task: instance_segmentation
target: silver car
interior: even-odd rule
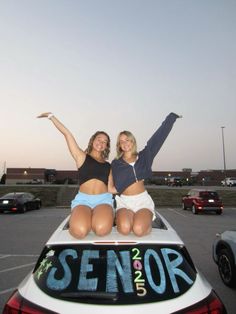
[[[215,262],[218,266],[219,273],[221,278],[225,285],[234,288],[236,287],[236,230],[229,230],[222,233],[217,234],[213,244],[213,258]]]

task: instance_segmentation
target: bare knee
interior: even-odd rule
[[[124,222],[117,223],[117,228],[118,232],[124,235],[128,235],[131,232],[132,228],[130,223],[126,221]]]
[[[147,209],[141,209],[135,214],[134,218],[133,231],[135,234],[136,235],[140,237],[146,235],[150,233],[152,228],[152,219],[153,215],[151,211]]]
[[[96,235],[100,236],[104,236],[110,233],[113,225],[113,211],[110,205],[100,205],[93,209],[92,222],[92,229]]]
[[[101,223],[96,223],[96,224],[93,228],[94,233],[99,236],[104,236],[110,233],[111,231],[112,225]]]
[[[90,229],[88,227],[81,225],[76,225],[70,224],[69,229],[70,234],[74,237],[78,239],[82,239],[83,238],[89,233]]]
[[[71,218],[69,222],[69,233],[74,237],[78,239],[81,239],[85,237],[89,232],[91,228],[90,224],[85,222],[86,221],[82,221],[79,219],[74,219],[76,218],[71,216]]]
[[[116,225],[117,223],[117,228],[118,232],[124,235],[128,235],[132,230],[133,218],[133,212],[130,211],[126,209],[121,209],[117,212]]]
[[[76,207],[75,207],[72,212],[69,223],[69,231],[72,236],[78,239],[82,239],[83,238],[90,232],[91,228],[91,210],[89,207],[80,205]]]
[[[142,222],[137,222],[139,223],[135,223],[133,226],[133,231],[135,235],[140,237],[148,234],[148,232],[149,234],[151,230],[151,226],[147,226],[149,227],[143,225]]]

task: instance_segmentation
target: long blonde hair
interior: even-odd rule
[[[88,154],[90,154],[93,148],[93,143],[95,139],[98,135],[102,134],[106,136],[108,140],[107,142],[107,146],[105,150],[101,153],[103,158],[106,160],[108,159],[110,151],[110,138],[108,134],[106,132],[102,131],[98,131],[92,135],[89,141],[88,146],[85,152]]]
[[[116,158],[119,159],[123,154],[123,152],[120,146],[120,139],[121,135],[123,135],[127,136],[129,140],[133,143],[132,154],[133,155],[137,156],[138,152],[137,154],[137,143],[135,138],[133,134],[129,131],[123,130],[125,131],[120,132],[117,138],[116,149],[117,154]]]

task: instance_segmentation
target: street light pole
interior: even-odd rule
[[[224,128],[226,127],[222,126],[221,128],[222,132],[222,139],[223,155],[224,171],[224,175],[225,185],[226,187],[226,165],[225,150],[224,135]]]

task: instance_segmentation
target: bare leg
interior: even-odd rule
[[[83,205],[79,205],[73,208],[69,223],[69,230],[70,234],[76,238],[81,239],[83,238],[90,232],[91,228],[91,216],[92,218],[91,208],[87,206]]]
[[[118,232],[124,235],[128,235],[132,230],[134,213],[132,211],[125,208],[122,208],[118,210],[116,216],[116,220],[117,228]]]
[[[113,218],[114,220],[113,213],[113,209],[110,205],[106,204],[102,204],[97,206],[93,209],[92,216],[92,230],[99,236],[103,236],[110,233],[113,225]]]
[[[145,208],[143,209],[141,209],[135,213],[134,218],[133,228],[133,232],[138,236],[143,236],[151,232],[152,226],[152,221],[153,215],[151,211]]]

